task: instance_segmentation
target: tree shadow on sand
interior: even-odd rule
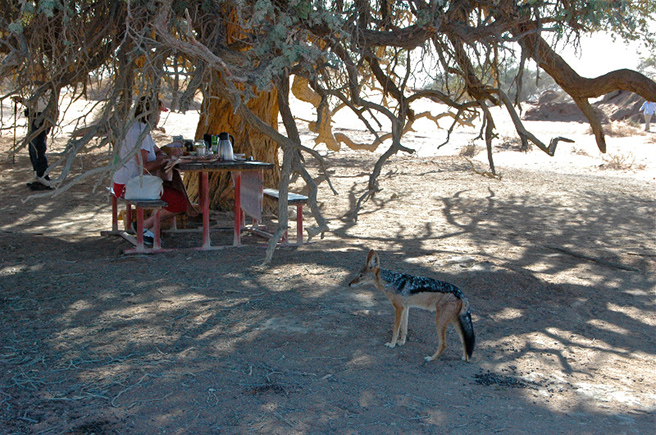
[[[83,433],[86,427],[106,433],[142,433],[150,429],[224,433],[261,432],[272,433],[446,432],[534,431],[560,427],[563,431],[650,430],[654,411],[646,393],[634,391],[649,366],[625,374],[629,380],[611,381],[614,363],[620,371],[634,358],[637,366],[655,358],[654,262],[652,256],[653,204],[630,194],[621,197],[585,190],[562,192],[560,196],[498,195],[492,187],[484,198],[464,191],[425,199],[434,219],[390,219],[384,227],[355,235],[358,227],[344,219],[335,236],[298,249],[279,249],[270,268],[260,269],[264,250],[252,247],[216,252],[183,251],[155,256],[123,256],[124,241],[101,237],[73,217],[95,212],[87,219],[107,219],[107,201],[95,194],[41,202],[30,222],[17,222],[26,209],[9,201],[3,207],[0,278],[2,318],[0,360],[5,368],[0,377],[0,428],[15,433]],[[383,345],[390,339],[393,316],[390,303],[373,288],[348,289],[344,284],[363,265],[368,247],[377,247],[384,268],[441,279],[460,286],[471,303],[478,343],[472,363],[462,363],[458,336],[450,329],[446,352],[432,364],[422,360],[436,348],[436,335],[431,313],[412,310],[408,344],[391,350]],[[400,203],[387,196],[376,203],[382,213],[399,211]],[[49,232],[48,227],[68,228],[79,235],[67,240],[66,231]],[[3,187],[10,195],[19,195],[21,186]],[[619,394],[634,394],[633,399],[618,403]]]

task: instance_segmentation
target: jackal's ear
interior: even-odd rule
[[[369,253],[367,259],[367,265],[370,270],[372,270],[376,268],[379,268],[379,258],[377,253],[372,249]]]

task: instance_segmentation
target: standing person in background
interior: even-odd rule
[[[38,181],[27,183],[27,186],[33,191],[51,190],[52,188],[41,181],[44,180],[49,181],[50,177],[46,173],[48,169],[48,160],[46,155],[47,147],[47,137],[52,127],[53,119],[49,117],[47,109],[49,104],[49,99],[47,95],[35,96],[26,101],[22,97],[18,96],[11,97],[14,101],[25,106],[24,114],[28,119],[28,130],[27,137],[29,141],[28,148],[31,162]]]
[[[645,127],[645,131],[650,132],[650,122],[652,117],[656,112],[656,102],[645,101],[642,105],[640,109],[644,116],[646,126]]]

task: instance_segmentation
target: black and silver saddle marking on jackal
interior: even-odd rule
[[[411,295],[423,292],[429,292],[452,293],[457,298],[462,300],[466,297],[459,288],[447,282],[441,281],[431,278],[410,275],[405,273],[394,272],[386,269],[380,268],[380,275],[383,280],[388,283],[388,287],[403,295]]]

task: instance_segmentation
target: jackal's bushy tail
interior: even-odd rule
[[[462,331],[466,354],[469,359],[472,356],[475,344],[475,336],[472,323],[470,310],[467,307],[460,315],[458,319],[460,327]]]

